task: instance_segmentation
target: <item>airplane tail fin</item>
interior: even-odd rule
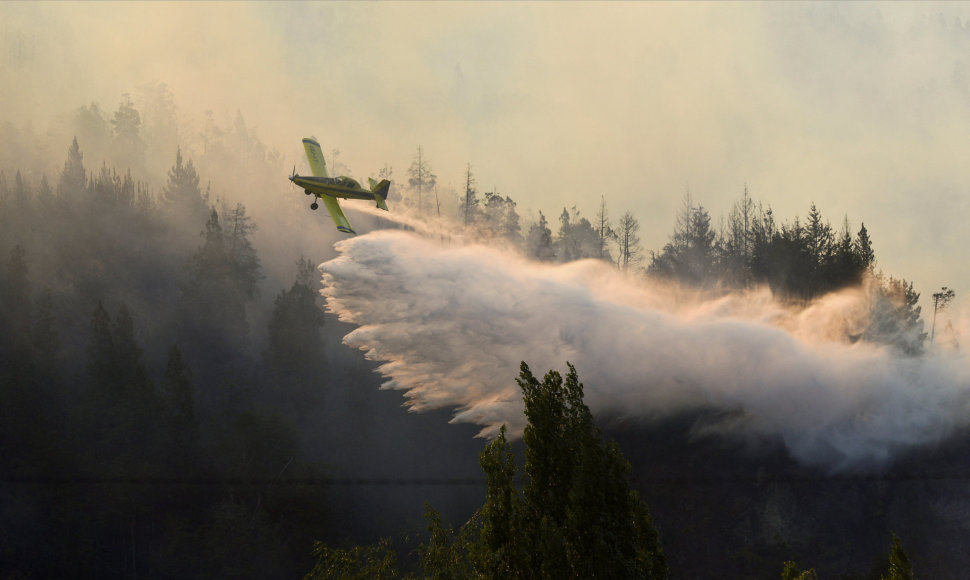
[[[374,194],[377,207],[386,211],[389,211],[386,204],[390,183],[389,181],[385,179],[380,181],[379,183],[372,179],[369,179],[371,190]]]

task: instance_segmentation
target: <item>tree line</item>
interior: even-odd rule
[[[106,162],[89,169],[78,139],[73,139],[61,172],[52,180],[0,173],[0,274],[0,472],[4,473],[5,543],[0,547],[5,576],[205,576],[259,577],[301,574],[313,566],[346,559],[348,552],[320,544],[311,557],[312,541],[339,524],[328,520],[322,468],[306,458],[303,424],[328,404],[323,399],[332,384],[321,331],[324,321],[312,263],[296,254],[292,281],[273,280],[275,297],[267,308],[259,293],[267,284],[264,264],[253,240],[258,227],[243,205],[216,198],[202,180],[194,162],[178,148],[161,187],[154,189],[129,169],[120,172]],[[617,448],[604,440],[582,402],[582,388],[573,368],[564,380],[553,372],[540,381],[524,367],[519,379],[531,417],[523,479],[504,436],[489,445],[480,458],[488,483],[485,505],[467,526],[452,531],[432,509],[422,562],[429,576],[456,576],[472,570],[482,574],[592,573],[614,559],[632,574],[660,576],[666,565],[646,506],[636,500],[625,479],[629,467]],[[628,213],[612,225],[604,198],[593,221],[564,207],[555,236],[543,214],[523,232],[513,199],[488,191],[479,202],[469,166],[462,218],[486,237],[513,242],[539,261],[601,259],[633,271],[641,266],[637,221]],[[754,232],[772,222],[770,209],[749,215],[739,239],[703,230],[706,211],[687,202],[692,222],[680,236],[689,251],[679,255],[672,236],[670,260],[706,288],[713,276],[726,281],[726,240],[735,239],[740,256],[775,255],[755,252]],[[423,153],[408,185],[418,190],[417,206],[435,202],[434,175]],[[798,220],[769,231],[778,256],[810,239]],[[922,332],[911,283],[898,282],[903,304],[886,299],[887,321],[901,311]],[[773,282],[758,276],[786,262],[779,257],[762,270],[746,258],[734,285]],[[838,237],[819,236],[817,276],[836,263]],[[135,120],[128,98],[121,104],[113,138],[122,139]],[[584,529],[618,541],[590,547],[583,542]],[[211,157],[223,142],[210,129],[206,146]],[[716,256],[710,270],[699,269],[693,256]],[[849,254],[862,259],[859,231]],[[881,332],[896,337],[900,330],[890,325]]]
[[[105,165],[89,171],[78,139],[73,140],[58,178],[32,183],[18,171],[9,185],[0,171],[0,409],[0,464],[4,537],[0,551],[2,574],[14,577],[268,577],[301,575],[311,564],[310,544],[330,526],[321,494],[324,472],[305,456],[301,422],[321,407],[328,376],[321,331],[324,317],[311,262],[295,255],[293,284],[280,288],[267,313],[258,299],[264,271],[252,237],[257,227],[244,206],[211,198],[192,162],[179,152],[156,196],[148,185]]]
[[[771,207],[754,201],[745,186],[741,199],[735,202],[722,226],[716,228],[708,211],[687,193],[676,216],[672,234],[659,252],[644,252],[639,235],[639,221],[628,211],[615,222],[611,219],[605,198],[601,196],[597,212],[592,221],[581,215],[575,206],[560,213],[556,233],[542,210],[536,221],[524,228],[512,197],[492,191],[480,195],[470,163],[464,174],[464,192],[459,194],[453,217],[465,229],[486,240],[499,240],[512,245],[534,260],[560,263],[583,259],[599,259],[626,271],[714,294],[767,286],[780,301],[804,304],[831,292],[864,285],[869,295],[869,324],[861,334],[845,338],[885,344],[906,355],[923,354],[927,337],[919,303],[920,294],[911,282],[877,271],[874,244],[864,223],[854,232],[846,215],[837,229],[825,217],[813,202],[804,220],[798,216],[786,221],[778,221]],[[409,169],[406,190],[396,195],[404,204],[427,209],[428,190],[434,190],[437,179],[423,150],[420,146]],[[934,295],[934,332],[936,314],[953,299],[946,288]],[[381,177],[390,177],[389,169]],[[440,216],[440,202],[435,209]]]

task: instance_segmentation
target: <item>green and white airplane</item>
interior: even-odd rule
[[[386,179],[379,182],[369,178],[370,189],[365,189],[353,178],[344,176],[336,177],[328,177],[326,165],[320,144],[315,138],[304,138],[303,143],[313,177],[300,176],[294,171],[289,180],[303,189],[306,195],[314,195],[322,201],[339,231],[351,234],[356,234],[340,207],[337,198],[374,200],[378,208],[388,211],[386,203],[390,182]],[[310,207],[315,211],[319,207],[315,199]]]

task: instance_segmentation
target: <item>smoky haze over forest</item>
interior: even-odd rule
[[[880,267],[912,278],[927,298],[931,288],[970,286],[970,276],[954,266],[967,243],[965,190],[970,180],[962,162],[966,147],[961,128],[968,120],[966,5],[950,3],[878,4],[588,4],[550,5],[297,3],[287,4],[152,4],[148,5],[15,3],[3,6],[3,92],[0,103],[8,122],[29,123],[40,133],[67,131],[59,117],[93,101],[111,113],[127,92],[138,103],[138,87],[163,81],[177,97],[178,145],[199,156],[209,111],[219,127],[232,126],[239,110],[268,146],[279,151],[286,170],[302,162],[299,138],[313,133],[361,178],[389,164],[402,176],[416,145],[422,145],[435,163],[440,186],[460,190],[464,165],[472,162],[484,187],[513,195],[525,215],[566,202],[590,216],[601,194],[616,208],[629,208],[643,223],[645,248],[659,248],[685,189],[717,215],[725,211],[747,183],[756,197],[770,201],[780,215],[801,214],[812,200],[839,222],[842,214],[865,217],[883,252]],[[45,151],[47,163],[57,163],[60,147]],[[164,171],[169,153],[151,160]]]
[[[964,124],[970,120],[970,10],[956,4],[298,3],[0,3],[0,380],[6,402],[0,421],[0,464],[11,531],[12,572],[55,577],[77,563],[92,575],[254,577],[306,574],[313,539],[345,545],[421,529],[421,507],[430,500],[458,527],[480,503],[483,483],[475,455],[504,423],[517,438],[525,424],[515,376],[523,359],[538,373],[576,364],[589,406],[605,430],[619,434],[642,494],[655,510],[672,568],[704,578],[724,557],[756,576],[793,554],[830,553],[828,571],[862,570],[889,530],[908,526],[928,571],[955,570],[967,557],[934,543],[931,530],[960,530],[944,508],[970,499],[925,481],[961,479],[970,412],[970,362],[961,344],[970,327],[963,301],[970,276],[961,266],[968,243]],[[309,171],[299,139],[318,136],[332,173],[391,179],[390,214],[353,200],[341,204],[360,235],[347,239],[285,176]],[[937,313],[931,297],[947,285],[957,296]],[[691,560],[697,538],[709,539],[710,557]],[[921,482],[903,494],[879,485],[896,480]]]

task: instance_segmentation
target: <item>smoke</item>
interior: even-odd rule
[[[520,433],[525,423],[520,392],[514,381],[520,361],[525,360],[537,374],[575,364],[585,385],[588,404],[595,414],[651,419],[686,411],[716,409],[731,419],[703,427],[719,434],[780,436],[794,457],[803,463],[836,470],[868,468],[888,464],[896,451],[937,440],[965,424],[970,400],[967,359],[953,352],[918,358],[898,358],[888,348],[849,339],[865,326],[868,296],[864,288],[833,295],[796,311],[775,302],[768,291],[755,291],[712,300],[626,276],[603,262],[585,261],[556,265],[534,263],[511,251],[439,238],[433,241],[410,232],[384,230],[341,241],[336,246],[340,256],[321,265],[328,309],[358,327],[343,338],[347,345],[364,350],[387,380],[383,388],[402,389],[412,411],[454,407],[454,421],[482,425],[481,436],[494,435],[503,423]]]

